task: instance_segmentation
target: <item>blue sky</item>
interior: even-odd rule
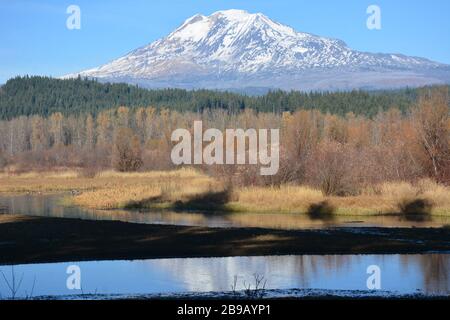
[[[218,10],[231,9],[242,9],[252,12],[262,12],[274,20],[292,26],[297,30],[344,40],[351,48],[364,51],[398,53],[424,57],[437,61],[450,64],[450,0],[309,0],[130,0],[126,1],[112,0],[14,0],[0,0],[0,84],[13,76],[26,74],[57,76],[90,68],[110,61],[134,49],[167,35],[189,17],[197,13],[208,15]],[[367,15],[366,10],[370,4],[376,4],[381,8],[382,18],[382,30],[368,30],[366,26]],[[67,7],[72,4],[78,5],[81,10],[81,30],[66,29]]]

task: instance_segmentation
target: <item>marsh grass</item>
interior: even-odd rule
[[[182,170],[167,172],[131,173],[126,173],[106,172],[99,174],[98,179],[102,179],[108,181],[106,185],[98,189],[85,191],[79,195],[74,197],[74,203],[82,206],[99,209],[118,209],[123,208],[127,209],[150,208],[167,208],[177,201],[187,201],[192,198],[199,196],[211,190],[211,188],[219,188],[221,184],[208,177],[195,171],[186,169]]]
[[[414,184],[403,182],[385,183],[380,185],[368,192],[366,190],[365,195],[377,200],[380,203],[381,213],[390,214],[398,214],[403,215],[407,220],[412,219],[427,220],[430,215],[450,215],[450,188],[435,182],[429,179],[423,179]]]
[[[450,188],[436,183],[430,180],[421,180],[414,184],[405,182],[385,183],[361,190],[359,195],[342,197],[332,196],[324,196],[321,191],[306,186],[288,185],[273,187],[248,187],[232,188],[229,184],[215,179],[193,169],[126,173],[106,171],[96,173],[94,178],[87,177],[77,171],[43,172],[38,173],[34,172],[15,175],[0,174],[0,192],[25,193],[33,193],[70,192],[70,203],[94,209],[140,209],[145,208],[210,211],[266,213],[289,213],[310,215],[319,212],[329,212],[324,215],[320,214],[325,220],[333,216],[386,215],[390,214],[412,216],[414,211],[423,216],[430,215],[450,216]]]
[[[258,212],[262,211],[281,212],[302,213],[306,212],[309,206],[314,203],[325,200],[320,190],[316,190],[305,186],[287,186],[273,187],[252,187],[242,188],[237,191],[237,200],[232,202],[231,205],[242,210],[247,211]]]

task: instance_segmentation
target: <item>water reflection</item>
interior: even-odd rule
[[[424,287],[425,291],[449,292],[449,270],[450,266],[449,264],[449,260],[443,256],[436,254],[429,257],[420,257],[419,261],[421,269],[424,275]]]
[[[83,293],[116,294],[140,294],[194,292],[230,291],[235,276],[238,276],[237,289],[243,289],[243,282],[252,283],[254,273],[265,277],[268,289],[291,289],[295,288],[339,290],[366,290],[367,270],[368,265],[378,265],[381,270],[381,281],[383,290],[404,294],[422,292],[428,294],[443,294],[450,295],[450,284],[448,272],[450,261],[450,254],[429,254],[425,255],[370,255],[282,256],[176,259],[165,259],[130,261],[79,262],[82,274]],[[55,263],[51,264],[18,265],[14,267],[17,277],[24,276],[23,283],[18,295],[23,295],[32,285],[32,280],[36,277],[34,296],[78,294],[82,292],[66,290],[66,268],[75,263]],[[0,294],[4,297],[8,297],[8,289],[0,279]],[[11,266],[0,266],[0,271],[8,276],[11,271]]]
[[[39,216],[75,218],[94,220],[113,220],[137,223],[156,224],[167,224],[191,226],[226,227],[254,227],[288,229],[321,228],[340,226],[409,227],[440,227],[450,223],[450,217],[434,217],[429,221],[408,221],[399,217],[392,216],[336,217],[332,221],[311,218],[307,215],[297,214],[262,213],[222,214],[206,214],[186,212],[146,212],[119,210],[88,210],[72,206],[65,206],[60,203],[64,196],[58,195],[24,195],[10,196],[0,195],[0,208],[9,213]]]

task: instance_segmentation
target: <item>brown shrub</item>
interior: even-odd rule
[[[355,194],[359,191],[359,187],[357,173],[354,169],[354,158],[348,146],[335,142],[322,142],[311,156],[307,164],[306,171],[307,182],[311,185],[320,189],[325,196],[333,195],[342,196]]]
[[[142,163],[140,142],[138,138],[131,129],[122,127],[118,129],[116,133],[114,138],[113,153],[112,162],[113,168],[121,172],[137,171],[141,167]]]
[[[334,219],[334,215],[335,209],[328,201],[321,201],[323,202],[315,203],[310,205],[307,211],[307,214],[311,219],[316,220],[332,220]]]

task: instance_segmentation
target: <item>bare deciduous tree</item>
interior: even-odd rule
[[[116,170],[124,172],[127,171],[135,171],[139,169],[142,164],[142,160],[140,143],[138,137],[134,134],[132,130],[128,128],[119,128],[116,133],[115,136],[113,148],[113,166]]]
[[[432,174],[437,181],[444,181],[448,179],[450,164],[450,139],[449,116],[449,109],[448,104],[449,98],[447,89],[436,89],[424,94],[420,99],[417,107],[413,113],[413,122],[415,126],[417,134],[417,140],[425,156],[426,162],[425,166],[429,167]]]

